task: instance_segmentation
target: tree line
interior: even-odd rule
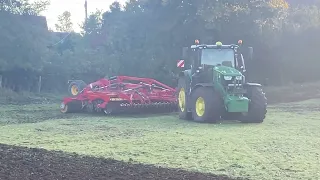
[[[296,0],[225,0],[221,1],[201,0],[130,0],[122,7],[117,1],[111,4],[108,11],[92,13],[82,25],[80,34],[73,32],[70,12],[63,13],[59,18],[56,28],[59,32],[48,31],[46,26],[38,16],[50,2],[44,1],[39,1],[31,3],[27,0],[0,0],[0,73],[3,87],[19,90],[35,91],[39,76],[42,77],[43,91],[62,91],[66,89],[66,83],[68,79],[82,79],[88,82],[93,81],[99,78],[117,75],[127,75],[154,78],[170,85],[175,86],[174,80],[175,74],[181,70],[176,67],[177,60],[181,58],[182,47],[189,46],[197,39],[204,43],[214,43],[219,40],[224,44],[236,43],[240,38],[245,46],[254,46],[254,60],[246,62],[247,74],[250,81],[273,85],[285,85],[289,83],[300,83],[318,80],[320,63],[318,52],[320,45],[320,11],[319,0],[301,2]]]

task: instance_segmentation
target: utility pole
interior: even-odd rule
[[[88,14],[87,7],[87,0],[85,0],[85,5],[84,3],[85,11],[85,25],[87,21],[87,14],[88,16],[87,12]]]

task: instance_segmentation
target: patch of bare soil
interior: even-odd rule
[[[226,176],[219,176],[211,174],[204,174],[196,172],[192,172],[176,169],[170,169],[148,165],[126,163],[114,160],[108,159],[89,157],[84,157],[74,154],[68,154],[61,152],[56,152],[39,149],[18,147],[0,144],[0,179],[12,180],[15,179],[19,180],[30,179],[36,180],[41,179],[60,180],[64,179],[73,180],[107,180],[157,180],[155,179],[180,180],[184,179],[193,180],[230,180],[233,179]]]

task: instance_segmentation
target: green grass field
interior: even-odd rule
[[[61,114],[58,110],[59,104],[31,105],[17,106],[19,105],[0,106],[0,142],[6,144],[66,151],[87,155],[109,157],[119,160],[145,163],[177,168],[183,168],[189,170],[222,174],[237,177],[247,177],[251,179],[317,179],[320,175],[319,167],[320,157],[320,103],[318,99],[297,103],[285,104],[270,106],[265,122],[261,124],[244,124],[229,121],[218,124],[202,124],[179,120],[176,115],[120,117],[95,116],[83,114]]]

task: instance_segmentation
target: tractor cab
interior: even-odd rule
[[[239,89],[244,82],[244,77],[243,73],[246,72],[244,59],[240,49],[242,43],[242,39],[238,41],[238,45],[234,44],[228,45],[224,45],[220,42],[218,42],[214,45],[200,44],[198,40],[196,40],[194,45],[191,46],[191,48],[184,48],[183,54],[184,58],[190,63],[191,67],[190,72],[191,82],[191,86],[195,86],[200,83],[213,83],[218,84],[218,82],[223,86],[225,90],[229,91],[234,90],[238,92],[244,92]],[[252,48],[249,48],[249,59],[252,59],[252,55],[253,51]],[[230,87],[237,85],[237,89]]]
[[[185,47],[183,50],[183,58],[188,61],[191,65],[191,70],[193,74],[204,69],[211,69],[220,66],[224,66],[236,69],[242,73],[246,72],[244,59],[240,49],[242,43],[242,39],[238,41],[238,45],[234,44],[228,45],[224,45],[220,42],[218,42],[214,45],[200,44],[198,40],[196,40],[194,45],[191,46],[191,48]],[[252,59],[253,49],[252,47],[249,47],[248,59]]]

